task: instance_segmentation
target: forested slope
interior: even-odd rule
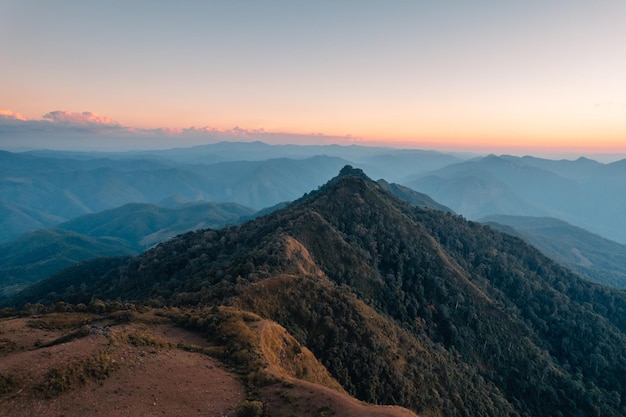
[[[392,196],[360,171],[345,166],[338,177],[283,209],[237,227],[186,233],[112,269],[95,275],[91,264],[82,265],[41,284],[13,301],[89,303],[93,298],[139,300],[182,306],[227,305],[254,312],[283,325],[298,341],[309,348],[348,392],[368,402],[404,405],[423,415],[476,416],[624,416],[626,409],[621,399],[626,392],[623,376],[626,371],[626,294],[588,282],[553,262],[521,240],[449,213],[415,207]]]

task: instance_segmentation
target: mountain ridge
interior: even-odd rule
[[[626,206],[626,201],[622,188],[626,173],[624,162],[604,164],[586,159],[556,161],[527,156],[523,157],[489,155],[485,157],[458,163],[402,181],[404,185],[428,194],[437,201],[450,207],[457,212],[473,220],[492,215],[518,215],[538,217],[554,217],[621,243],[626,242],[626,224],[621,214]]]
[[[623,415],[626,410],[618,399],[626,390],[621,377],[626,370],[626,354],[622,348],[626,342],[626,294],[587,282],[542,255],[539,251],[518,239],[453,214],[413,206],[396,198],[357,169],[345,166],[337,177],[280,210],[236,227],[185,233],[132,259],[115,261],[116,267],[107,270],[104,264],[96,274],[88,263],[43,282],[13,302],[88,303],[96,296],[103,299],[148,300],[182,307],[230,305],[279,323],[312,352],[349,393],[367,402],[403,405],[422,415],[481,416]],[[56,295],[48,292],[58,282]],[[75,291],[82,282],[84,293]],[[84,280],[88,270],[93,278]]]

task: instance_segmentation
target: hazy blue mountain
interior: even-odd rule
[[[480,221],[508,233],[520,237],[540,250],[549,257],[592,281],[622,289],[626,288],[626,246],[613,241],[609,240],[563,221],[554,218],[498,215],[482,218]]]
[[[555,172],[557,172],[566,177],[570,178],[583,179],[595,176],[596,175],[601,175],[603,170],[604,170],[606,165],[588,158],[582,157],[575,160],[552,160],[534,157],[532,156],[525,156],[520,159],[527,165]],[[512,159],[516,157],[508,157]]]
[[[256,141],[254,142],[221,142],[184,148],[120,152],[79,152],[40,150],[30,151],[25,154],[50,158],[85,160],[96,158],[120,160],[141,160],[155,163],[168,161],[172,163],[187,165],[243,161],[264,161],[270,159],[306,159],[315,156],[326,156],[344,159],[360,165],[365,165],[376,170],[375,175],[393,180],[439,168],[468,159],[469,155],[453,154],[433,151],[352,145],[346,146],[333,144],[323,145],[272,145]],[[382,175],[386,172],[392,175]]]
[[[301,160],[284,158],[259,161],[241,161],[202,165],[192,165],[187,168],[191,171],[207,180],[206,189],[212,201],[232,201],[256,209],[261,209],[285,201],[291,201],[300,197],[308,190],[316,188],[321,185],[347,162],[337,157],[317,156]]]
[[[527,213],[542,214],[543,210],[535,206],[529,201],[525,201],[506,185],[493,176],[483,173],[467,171],[451,178],[444,178],[437,176],[427,176],[410,184],[411,188],[425,192],[437,201],[443,201],[457,212],[471,219],[479,217],[486,213],[507,213],[522,214]]]
[[[254,217],[254,210],[232,203],[202,203],[188,204],[176,209],[165,208],[147,204],[130,203],[121,207],[93,214],[84,215],[59,225],[54,229],[39,230],[25,234],[14,240],[0,245],[0,297],[10,294],[31,283],[36,282],[78,262],[98,257],[138,254],[158,243],[182,233],[203,228],[220,228],[229,224],[235,224]]]
[[[254,210],[234,203],[216,203],[205,202],[189,204],[177,209],[165,208],[143,203],[132,203],[113,209],[97,213],[82,216],[56,226],[58,229],[71,231],[93,237],[114,237],[122,239],[138,251],[144,250],[158,243],[181,233],[202,228],[219,228],[225,225],[238,223],[241,217],[254,215]]]
[[[115,153],[58,151],[33,151],[18,153],[9,152],[0,150],[0,173],[7,175],[19,173],[46,172],[71,171],[82,171],[108,167],[123,171],[147,170],[165,168],[174,164],[170,161],[147,154]]]
[[[437,169],[462,161],[467,158],[440,152],[408,149],[396,149],[381,147],[326,145],[270,145],[260,142],[220,142],[220,143],[198,146],[194,147],[150,152],[155,156],[169,160],[185,163],[205,165],[209,163],[246,161],[251,162],[286,158],[296,160],[310,158],[314,156],[324,156],[342,159],[367,170],[375,177],[382,178],[392,181],[398,181],[407,177]]]
[[[37,210],[25,207],[19,207],[9,203],[0,201],[0,243],[11,240],[29,231],[50,227],[64,220],[60,217]]]
[[[609,164],[603,164],[583,158],[573,161],[552,161],[531,157],[489,156],[459,163],[413,178],[404,184],[418,191],[425,193],[470,219],[477,219],[496,214],[555,217],[618,242],[626,242],[626,190],[626,163],[621,161]]]
[[[85,153],[77,154],[75,159],[68,158],[69,152],[58,153],[48,152],[43,156],[2,152],[0,156],[0,207],[4,214],[0,219],[0,242],[7,241],[23,233],[44,227],[48,227],[84,214],[94,213],[132,203],[186,202],[201,201],[234,202],[257,210],[285,201],[294,200],[307,191],[322,184],[346,162],[338,158],[321,156],[295,160],[285,158],[260,161],[238,161],[213,164],[182,164],[171,161],[130,158],[104,158],[99,153],[95,159],[86,159]]]
[[[343,146],[334,144],[324,145],[271,145],[258,142],[222,142],[192,147],[147,152],[131,155],[155,156],[163,159],[186,163],[208,163],[242,161],[260,161],[279,158],[298,159],[303,159],[315,156],[327,156],[340,158],[376,169],[376,174],[389,180],[440,168],[463,160],[468,158],[441,152],[410,149],[397,149],[382,147],[361,146],[357,145]],[[382,175],[382,172],[390,172],[392,176]]]
[[[46,278],[52,274],[78,262],[97,257],[126,255],[140,253],[123,240],[111,237],[105,238],[94,238],[65,230],[47,229],[28,233],[15,240],[0,245],[0,298],[15,293],[28,285]]]
[[[234,202],[257,210],[300,197],[304,193],[321,185],[346,163],[364,169],[374,177],[402,184],[428,195],[441,204],[473,220],[495,214],[555,217],[619,242],[626,243],[626,161],[605,164],[584,158],[556,161],[533,157],[489,156],[468,160],[463,156],[416,150],[405,150],[377,147],[326,145],[313,146],[271,145],[260,142],[224,142],[189,148],[139,152],[103,153],[37,151],[22,154],[0,152],[0,204],[11,205],[14,213],[30,213],[48,219],[68,220],[80,215],[110,209],[131,202],[169,205],[197,201]],[[48,223],[21,215],[0,219],[0,242],[15,237],[16,233],[32,230]],[[28,219],[17,226],[18,218]]]
[[[381,187],[402,200],[415,206],[429,208],[439,210],[445,212],[449,212],[453,213],[453,210],[437,202],[427,195],[422,193],[417,192],[407,187],[393,183],[389,183],[383,179],[382,179],[377,181],[377,182]]]

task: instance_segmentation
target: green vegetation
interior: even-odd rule
[[[552,218],[525,217],[519,216],[491,216],[480,220],[511,235],[518,236],[539,249],[547,256],[591,281],[621,289],[626,289],[626,246],[609,240],[596,235],[562,221]]]
[[[259,316],[279,322],[303,345],[308,347],[350,394],[372,403],[404,405],[423,415],[472,416],[626,416],[626,404],[621,400],[626,394],[626,293],[591,283],[561,267],[522,241],[450,213],[415,207],[392,196],[358,170],[345,167],[340,176],[286,208],[237,227],[186,233],[133,259],[111,260],[111,270],[103,264],[87,263],[34,287],[14,302],[40,302],[49,306],[60,301],[89,304],[94,300],[142,300],[174,306],[167,313],[177,324],[203,332],[211,342],[210,352],[247,375],[255,375],[263,364],[258,354],[259,342],[253,329]]]
[[[133,346],[163,347],[169,346],[169,344],[147,332],[136,331],[134,332],[122,333],[122,336],[117,336],[116,341],[122,340],[127,343]]]
[[[23,235],[12,241],[0,245],[0,298],[11,295],[30,284],[40,281],[61,270],[82,261],[99,257],[133,255],[141,252],[180,233],[207,227],[218,228],[228,224],[238,224],[244,218],[253,218],[254,210],[232,203],[194,203],[178,208],[166,208],[148,204],[128,204],[121,207],[92,214],[85,215],[59,225],[54,229],[39,230]]]
[[[132,255],[140,252],[119,239],[107,238],[95,238],[68,231],[50,229],[33,232],[20,237],[16,240],[0,245],[0,298],[14,294],[28,285],[46,278],[54,273],[79,262],[96,257]]]
[[[236,406],[236,417],[260,417],[263,413],[263,403],[259,401],[251,400],[245,400]]]
[[[253,216],[255,210],[233,203],[196,202],[183,205],[182,207],[172,208],[161,207],[151,204],[127,204],[117,208],[93,214],[84,215],[59,225],[57,229],[70,231],[95,238],[115,237],[130,247],[139,252],[181,233],[202,228],[219,228],[229,224],[237,224],[242,216]]]

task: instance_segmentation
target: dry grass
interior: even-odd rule
[[[51,398],[76,388],[77,386],[86,384],[90,381],[94,381],[103,380],[109,377],[119,366],[109,352],[101,352],[96,355],[84,358],[77,362],[64,365],[64,366],[52,368],[46,373],[45,380],[34,387],[34,391],[42,395],[46,398]]]
[[[28,326],[39,329],[52,330],[61,330],[77,328],[83,325],[91,323],[94,318],[93,314],[79,313],[50,313],[32,319],[28,322]]]
[[[4,347],[0,364],[0,410],[10,417],[42,416],[47,417],[66,416],[152,415],[155,411],[164,415],[245,417],[267,415],[288,417],[361,415],[367,417],[393,416],[402,417],[415,416],[405,410],[366,406],[345,394],[320,363],[283,328],[254,314],[230,306],[197,310],[161,309],[132,314],[130,320],[77,313],[54,313],[33,318],[0,320],[0,332]],[[166,316],[184,318],[200,332],[193,333],[176,326]],[[110,330],[83,334],[85,329],[102,329],[108,325]],[[101,320],[96,328],[85,324],[85,320]],[[237,374],[222,365],[215,357],[237,370]],[[35,339],[43,340],[37,348],[32,345]]]
[[[307,381],[319,384],[336,390],[340,392],[345,392],[339,383],[331,376],[327,370],[315,357],[309,350],[298,342],[281,326],[273,322],[265,321],[260,333],[261,347],[264,357],[267,362],[268,371],[282,378],[289,380],[293,378]]]
[[[355,416],[364,417],[417,417],[414,413],[404,408],[392,406],[374,406],[361,402],[346,394],[327,387],[305,381],[293,379],[290,385],[274,385],[260,388],[259,392],[264,401],[265,408],[271,411],[272,417],[351,417]]]
[[[19,417],[37,415],[43,417],[64,417],[126,415],[152,415],[151,409],[167,415],[204,416],[234,416],[235,406],[246,398],[246,390],[239,377],[221,367],[218,361],[206,355],[207,344],[201,337],[173,326],[171,321],[155,315],[140,317],[141,323],[108,318],[98,326],[86,326],[88,330],[96,329],[100,332],[89,331],[81,338],[68,337],[85,326],[75,313],[68,312],[29,318],[0,320],[0,332],[10,349],[6,349],[0,362],[0,415]],[[35,346],[34,339],[43,341]]]

